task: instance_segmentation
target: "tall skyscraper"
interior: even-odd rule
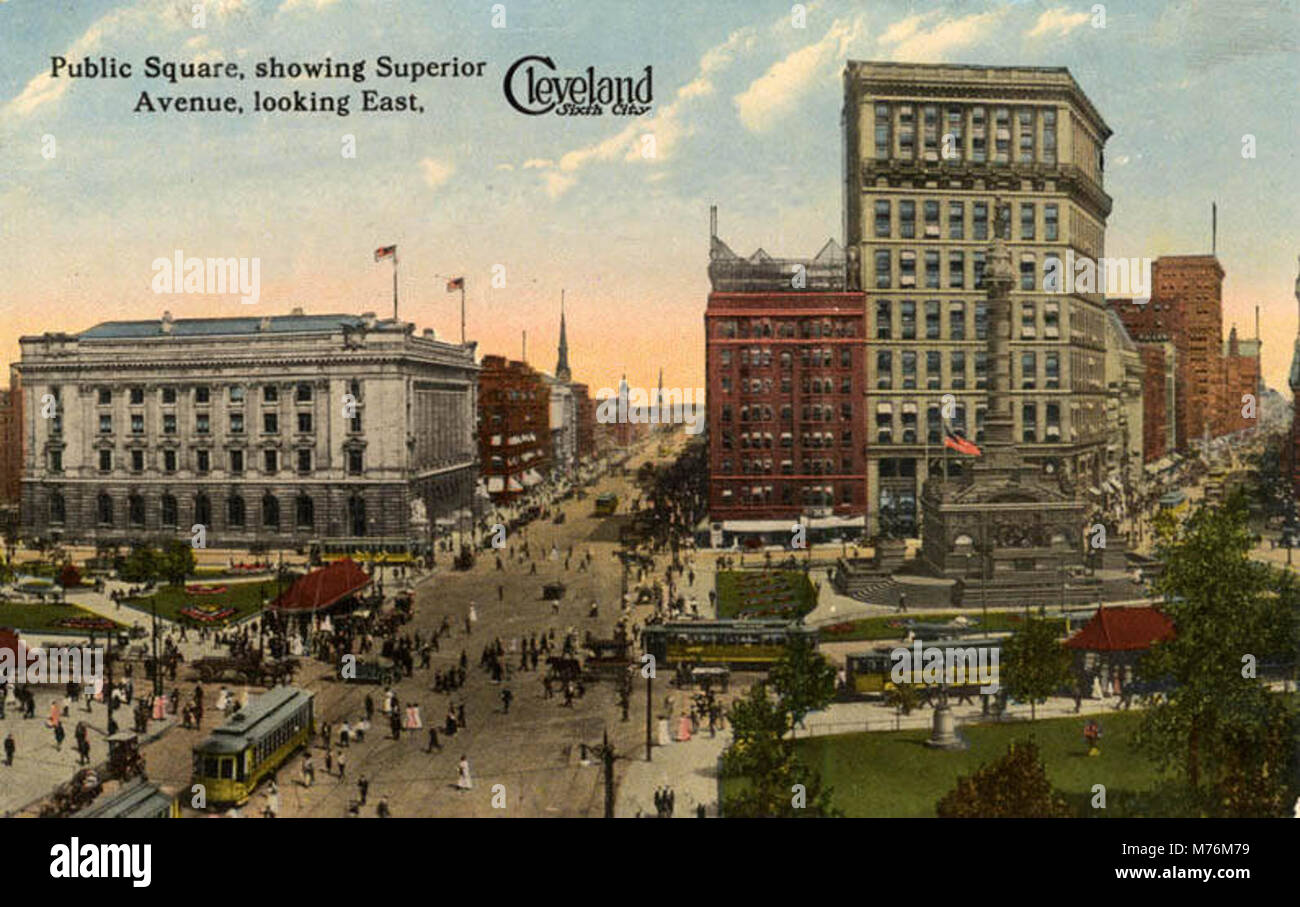
[[[1001,223],[1015,271],[1010,342],[1014,438],[1029,464],[1045,471],[1061,470],[1084,486],[1100,483],[1105,467],[1106,424],[1105,345],[1107,323],[1102,292],[1054,292],[1044,287],[1048,262],[1065,259],[1067,251],[1096,260],[1104,255],[1104,230],[1112,201],[1103,189],[1103,145],[1112,132],[1067,69],[850,62],[844,71],[845,250],[859,272],[849,278],[865,290],[868,336],[875,347],[867,362],[868,487],[872,530],[884,523],[896,534],[916,534],[918,496],[927,474],[941,472],[945,401],[950,423],[980,441],[987,402],[985,259],[995,223]]]

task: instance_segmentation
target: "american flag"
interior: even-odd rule
[[[396,250],[396,245],[379,247],[375,252],[375,261],[377,262],[383,259],[391,257],[395,258]]]
[[[965,455],[982,456],[982,451],[978,446],[966,438],[961,431],[945,423],[945,429],[944,446]]]
[[[446,288],[447,292],[453,292],[464,289],[464,276],[447,281]]]

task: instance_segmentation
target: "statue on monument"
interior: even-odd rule
[[[415,525],[427,525],[428,522],[426,506],[421,498],[413,498],[410,503],[410,524]]]

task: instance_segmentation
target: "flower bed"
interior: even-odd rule
[[[190,584],[185,587],[186,593],[198,595],[217,594],[228,591],[229,587],[225,585],[209,584]]]
[[[54,625],[61,628],[80,630],[111,630],[116,626],[113,621],[102,617],[74,617],[55,620]]]
[[[238,613],[236,609],[228,606],[212,605],[188,606],[180,609],[178,613],[184,617],[202,623],[209,623],[227,620]]]

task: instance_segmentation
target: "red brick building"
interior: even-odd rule
[[[1178,352],[1178,383],[1180,390],[1176,418],[1178,447],[1185,450],[1190,440],[1217,433],[1224,407],[1222,355],[1223,328],[1222,309],[1222,286],[1225,273],[1214,255],[1161,256],[1153,263],[1151,306],[1161,305],[1162,311],[1173,312],[1178,325],[1169,331]]]
[[[479,375],[479,423],[480,473],[492,501],[500,503],[512,501],[543,480],[550,469],[550,390],[541,374],[523,362],[511,360],[501,356],[490,355],[483,358]]]
[[[0,391],[0,507],[18,507],[21,500],[22,454],[22,396],[19,375],[16,369],[11,368],[10,387],[8,391]]]
[[[775,260],[761,251],[747,259],[738,258],[714,235],[709,272],[713,287],[705,312],[708,427],[710,434],[710,513],[715,535],[722,533],[722,545],[736,537],[771,536],[770,541],[790,540],[792,524],[804,518],[811,541],[821,536],[860,534],[867,509],[865,379],[867,372],[865,302],[863,293],[845,290],[844,256],[832,242],[815,260]]]
[[[1235,324],[1231,329],[1228,338],[1223,344],[1223,380],[1224,396],[1218,434],[1226,434],[1254,428],[1258,425],[1261,383],[1260,348],[1261,341],[1257,339],[1239,340]]]

